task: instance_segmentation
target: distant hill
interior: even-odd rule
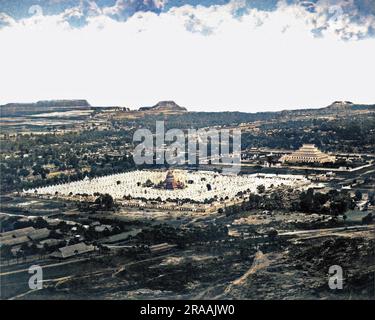
[[[0,105],[0,116],[3,117],[18,116],[29,115],[44,112],[53,112],[71,110],[91,107],[87,100],[47,100],[45,101],[39,101],[35,103],[9,103],[4,105]]]
[[[107,119],[110,115],[113,119],[142,120],[140,121],[152,120],[159,117],[172,117],[181,124],[186,123],[196,124],[201,123],[202,127],[207,123],[214,123],[218,125],[223,125],[236,124],[261,120],[267,120],[278,119],[282,120],[289,119],[324,117],[351,116],[360,113],[375,113],[375,104],[370,105],[358,104],[348,101],[336,101],[328,106],[322,108],[286,110],[281,111],[249,113],[241,112],[190,112],[173,101],[161,101],[153,106],[147,107],[142,107],[137,110],[133,110],[123,107],[91,107],[87,100],[52,100],[48,101],[39,101],[35,103],[10,103],[0,106],[0,117],[20,117],[36,115],[42,113],[60,112],[76,110],[85,110],[90,109],[95,110],[97,117]]]
[[[360,104],[356,104],[352,102],[348,101],[335,101],[330,105],[324,108],[318,109],[321,110],[329,110],[333,111],[348,110],[373,110],[375,109],[375,105]]]
[[[370,105],[360,104],[356,104],[352,102],[348,101],[336,101],[328,106],[322,108],[310,109],[284,110],[280,112],[275,112],[275,115],[279,114],[283,117],[288,116],[300,116],[302,115],[311,116],[330,115],[328,114],[336,115],[344,113],[348,114],[352,112],[357,112],[361,111],[366,112],[375,112],[375,104]]]
[[[354,105],[352,102],[348,101],[336,101],[334,102],[330,105],[324,108],[336,109],[339,108],[337,109],[344,108],[349,108]]]
[[[187,112],[187,109],[178,105],[173,101],[160,101],[155,105],[151,107],[142,107],[138,109],[138,111],[145,112],[158,112],[162,113],[167,112],[179,112],[177,113],[183,112]]]

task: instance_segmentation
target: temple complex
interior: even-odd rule
[[[313,144],[304,144],[301,148],[291,154],[283,155],[279,160],[284,163],[286,162],[291,163],[322,163],[335,162],[336,160],[334,156],[331,156],[322,152]]]
[[[110,194],[114,199],[127,201],[130,199],[139,199],[144,202],[151,200],[159,199],[158,202],[167,201],[179,201],[182,199],[188,199],[193,202],[192,207],[197,203],[204,203],[210,200],[217,202],[236,199],[239,192],[249,192],[256,193],[258,185],[263,185],[266,190],[281,186],[292,186],[297,189],[303,189],[311,187],[311,181],[303,176],[299,175],[265,174],[225,175],[210,171],[199,171],[177,170],[170,171],[156,170],[136,170],[115,174],[87,179],[61,184],[46,186],[35,189],[23,190],[24,194],[38,196],[46,195],[52,197],[68,197],[83,200],[90,196],[95,196],[97,194]],[[150,186],[145,185],[151,182]]]

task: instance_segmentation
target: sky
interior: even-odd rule
[[[358,103],[375,103],[374,77],[375,69],[375,0],[316,0],[312,1],[284,0],[99,0],[0,0],[0,104],[55,99],[87,99],[93,106],[121,106],[133,108],[153,105],[162,100],[173,100],[180,105],[196,111],[241,111],[250,112],[323,107],[337,100],[352,101]]]

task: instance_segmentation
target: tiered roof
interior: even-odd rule
[[[335,162],[335,157],[329,155],[322,152],[313,144],[304,144],[301,148],[291,154],[282,156],[280,160],[283,162],[299,163],[303,162],[316,163],[320,163]]]

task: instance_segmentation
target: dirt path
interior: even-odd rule
[[[231,285],[228,287],[236,285],[243,285],[246,281],[248,277],[255,273],[259,270],[265,268],[270,265],[270,260],[266,257],[268,256],[262,253],[264,252],[258,251],[255,256],[252,266],[250,268],[244,275],[237,279],[233,281]]]
[[[224,292],[224,294],[226,294],[230,293],[233,289],[233,288],[237,286],[241,286],[246,283],[248,278],[253,274],[262,269],[266,268],[270,263],[270,261],[267,256],[260,251],[258,251],[255,256],[254,259],[252,266],[250,267],[248,271],[239,278],[238,278],[228,285]]]

